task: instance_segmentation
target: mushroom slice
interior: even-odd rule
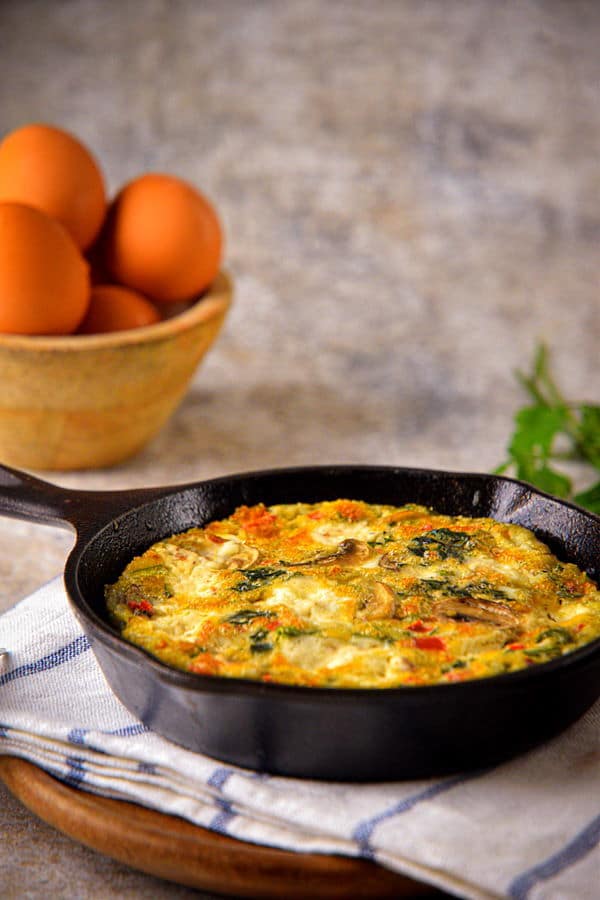
[[[368,559],[371,555],[371,551],[368,545],[364,542],[353,539],[347,539],[342,541],[334,552],[314,557],[308,560],[297,562],[285,562],[284,564],[292,567],[301,566],[321,565],[331,563],[342,563],[348,565],[359,563]]]
[[[391,550],[381,556],[378,565],[383,568],[394,570],[398,570],[405,564],[403,559],[402,561],[397,550]]]
[[[462,619],[487,623],[502,627],[513,626],[519,623],[519,616],[505,604],[500,602],[465,596],[458,598],[449,597],[438,600],[433,606],[434,613],[444,618],[455,619]]]
[[[371,594],[364,602],[358,612],[359,618],[367,620],[385,619],[394,617],[396,606],[396,595],[390,586],[381,582],[375,582],[373,586],[373,590]]]

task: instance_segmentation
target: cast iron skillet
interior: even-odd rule
[[[284,775],[334,780],[371,781],[424,777],[492,765],[540,743],[576,720],[600,695],[600,639],[559,659],[510,674],[460,683],[391,689],[332,689],[288,686],[189,674],[169,668],[121,639],[107,620],[103,599],[103,586],[114,581],[131,558],[165,536],[230,515],[238,505],[350,498],[400,505],[409,501],[431,506],[444,513],[491,517],[531,528],[562,559],[575,562],[598,581],[600,562],[600,518],[513,480],[487,475],[373,466],[326,466],[254,472],[185,485],[116,492],[65,490],[12,469],[0,466],[0,514],[74,528],[78,536],[65,568],[65,584],[72,608],[114,693],[147,727],[188,748],[243,767]]]

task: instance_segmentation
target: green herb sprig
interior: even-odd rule
[[[509,473],[547,492],[572,501],[600,515],[600,481],[597,474],[600,470],[600,406],[587,403],[574,404],[566,400],[557,386],[550,371],[548,350],[543,344],[537,348],[532,374],[515,373],[517,378],[532,400],[532,404],[519,409],[515,416],[515,428],[508,447],[508,459],[496,469],[497,474]],[[574,461],[587,464],[596,480],[582,492],[574,493],[571,478],[555,464],[561,462]]]

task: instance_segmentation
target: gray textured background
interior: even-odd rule
[[[0,135],[28,121],[47,121],[74,131],[99,157],[111,192],[142,171],[163,170],[189,179],[214,199],[227,233],[226,263],[237,283],[236,302],[220,339],[201,369],[182,406],[158,438],[138,457],[112,470],[53,475],[61,484],[90,487],[124,487],[194,479],[252,468],[320,462],[375,462],[489,471],[502,459],[515,410],[523,399],[512,370],[528,366],[538,339],[548,341],[559,380],[573,399],[599,401],[600,87],[600,5],[591,0],[408,2],[173,2],[4,0],[0,5]],[[5,897],[191,897],[91,853],[35,821],[0,787],[0,883]],[[67,534],[0,519],[0,610],[60,571],[71,540]]]

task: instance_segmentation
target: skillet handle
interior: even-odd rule
[[[59,487],[22,471],[0,464],[0,515],[45,524],[58,525],[68,528],[74,528],[79,518],[77,511],[80,492]]]
[[[50,525],[57,525],[77,532],[80,538],[87,533],[91,533],[134,507],[174,493],[174,487],[158,487],[111,491],[103,490],[79,490],[64,488],[0,463],[0,515]]]

